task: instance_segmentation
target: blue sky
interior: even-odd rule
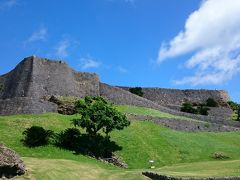
[[[235,101],[240,102],[240,81],[239,77],[240,67],[240,18],[240,1],[232,0],[179,0],[63,0],[44,0],[40,1],[20,0],[0,0],[0,21],[1,25],[0,32],[0,74],[6,73],[12,69],[25,57],[32,55],[54,59],[63,59],[74,69],[80,71],[95,72],[100,75],[101,81],[113,85],[174,88],[187,89],[223,89],[229,91],[231,98]]]

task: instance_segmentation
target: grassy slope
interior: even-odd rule
[[[75,163],[80,169],[78,173],[73,170],[72,174],[76,173],[79,177],[79,173],[88,171],[79,167],[84,166],[94,169],[99,169],[99,173],[93,173],[95,178],[116,175],[114,179],[118,177],[125,177],[136,175],[136,177],[140,177],[139,173],[141,169],[148,168],[148,160],[152,159],[156,161],[156,166],[160,172],[170,174],[176,172],[180,177],[185,171],[185,176],[191,174],[201,176],[202,174],[211,175],[219,175],[216,170],[220,169],[226,176],[240,174],[237,168],[239,169],[239,161],[231,161],[236,159],[240,159],[240,132],[222,133],[188,133],[178,132],[158,126],[150,122],[142,122],[134,121],[129,128],[122,131],[116,131],[112,133],[112,139],[122,146],[123,150],[117,153],[129,164],[130,171],[126,171],[97,161],[80,155],[74,155],[70,152],[50,146],[35,148],[31,149],[24,147],[20,141],[22,131],[26,128],[32,125],[40,125],[53,130],[58,131],[71,126],[70,121],[75,116],[66,116],[50,113],[41,115],[20,115],[16,116],[0,117],[0,141],[17,151],[22,156],[26,157],[25,160],[32,173],[28,177],[32,175],[44,180],[44,172],[49,169],[45,167],[40,168],[38,164],[42,163],[50,164],[51,170],[57,176],[50,175],[54,177],[60,176],[69,163]],[[220,161],[214,162],[210,155],[218,151],[223,152],[231,157],[228,161]],[[222,171],[222,167],[227,162],[232,162],[231,170]],[[207,164],[213,163],[212,171],[207,171],[203,162]],[[179,163],[191,163],[182,165],[192,167],[187,169],[181,168],[182,164],[175,165]],[[202,173],[198,173],[194,167],[198,168],[202,167]],[[60,167],[59,164],[65,165]],[[35,157],[34,159],[28,157]]]
[[[124,113],[136,114],[139,115],[150,116],[164,118],[172,119],[183,120],[191,120],[198,121],[193,119],[181,116],[174,115],[167,113],[159,111],[154,109],[143,107],[132,106],[126,105],[116,105],[116,108],[120,111]]]

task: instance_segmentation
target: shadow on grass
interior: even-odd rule
[[[92,136],[85,134],[81,134],[77,128],[70,128],[63,131],[56,136],[56,140],[55,144],[57,147],[69,150],[74,151],[74,154],[81,154],[91,156],[97,158],[108,158],[112,157],[113,153],[116,151],[122,150],[122,147],[116,144],[116,142],[110,140],[110,138],[101,136],[101,135]]]

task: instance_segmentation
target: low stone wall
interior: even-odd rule
[[[189,120],[171,119],[154,117],[150,116],[144,116],[131,114],[127,114],[127,117],[132,120],[149,121],[151,121],[155,123],[163,126],[169,128],[179,131],[192,132],[223,132],[236,131],[240,131],[240,128],[236,127],[229,126],[225,126],[220,124],[206,122]]]
[[[187,178],[175,177],[163,175],[160,175],[156,173],[150,172],[142,172],[143,175],[153,180],[240,180],[240,176],[234,177],[216,177],[200,178]]]
[[[57,112],[57,105],[55,104],[44,100],[31,98],[25,98],[21,97],[23,98],[14,98],[2,100],[0,100],[0,115],[5,115],[24,114],[38,114],[48,112]]]

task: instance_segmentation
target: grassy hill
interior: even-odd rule
[[[216,133],[191,133],[179,132],[166,128],[162,127],[151,122],[143,121],[132,121],[131,126],[121,131],[114,131],[111,135],[112,139],[119,145],[122,146],[122,150],[116,153],[129,165],[129,169],[121,169],[108,164],[103,163],[91,158],[80,155],[75,155],[71,152],[51,146],[32,148],[24,147],[21,142],[23,129],[35,125],[39,125],[58,132],[66,128],[71,127],[70,121],[75,116],[68,116],[52,113],[38,115],[27,115],[5,116],[0,116],[0,142],[15,150],[23,157],[29,171],[24,177],[27,179],[80,179],[110,179],[145,179],[140,173],[149,168],[148,161],[151,159],[155,161],[156,170],[164,174],[180,176],[196,176],[200,177],[213,176],[233,176],[240,175],[240,132]],[[118,109],[124,112],[129,111],[132,113],[140,114],[144,113],[153,115],[153,110],[157,116],[163,114],[154,110],[147,109],[145,112],[130,106],[126,107],[120,105]],[[217,160],[212,157],[215,152],[220,152],[230,158],[223,160]]]

